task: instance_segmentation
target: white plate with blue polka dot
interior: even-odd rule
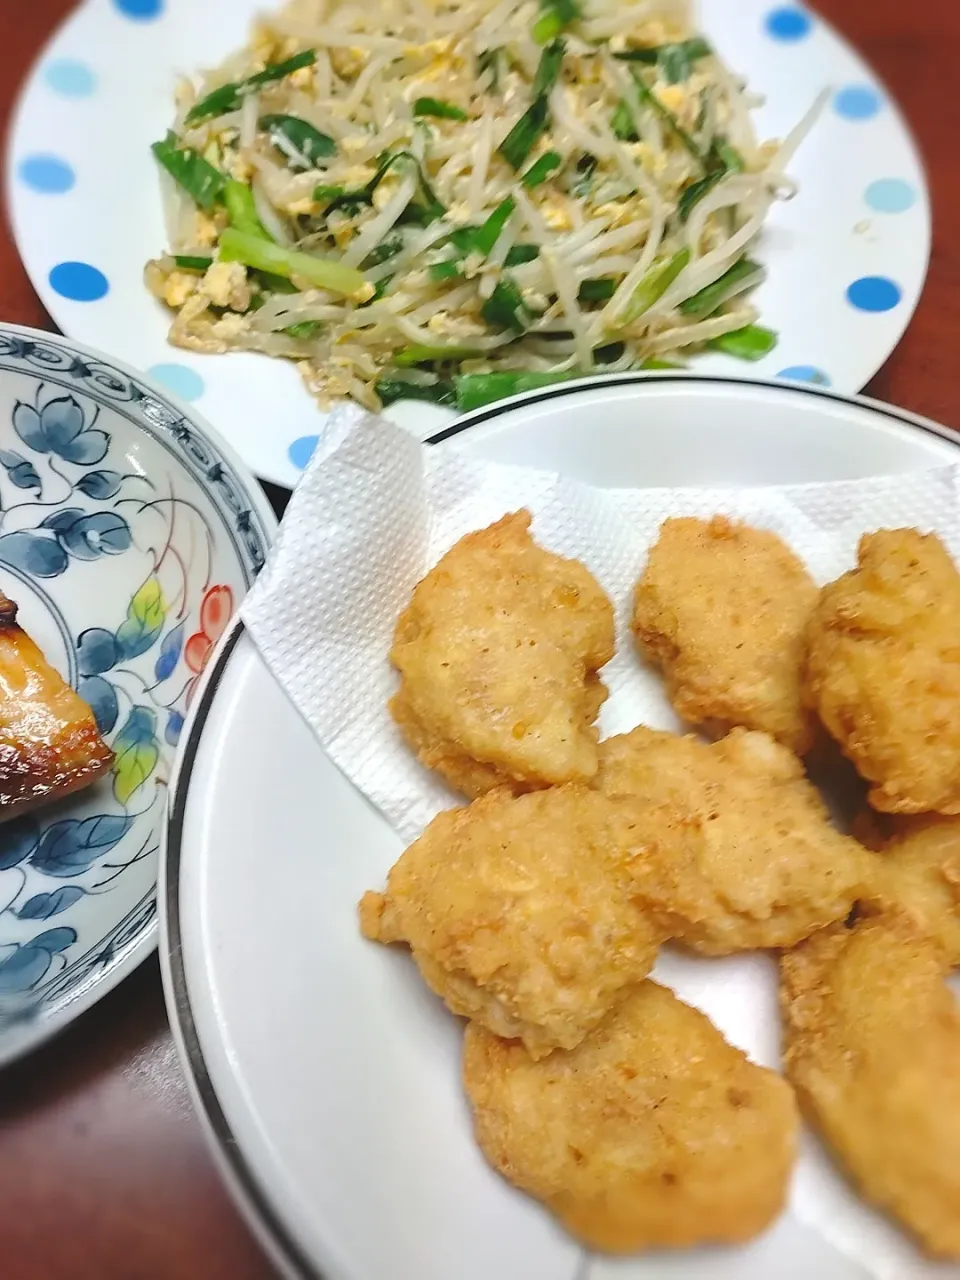
[[[263,0],[85,0],[50,42],[27,82],[11,132],[7,195],[17,242],[32,282],[63,332],[134,364],[201,409],[259,476],[287,486],[295,483],[317,440],[323,417],[292,365],[252,354],[200,355],[168,346],[169,317],[143,287],[143,264],[164,249],[163,218],[150,143],[163,136],[173,117],[173,90],[178,75],[216,64],[243,42]],[[770,273],[757,298],[765,323],[780,332],[779,346],[757,364],[744,365],[716,352],[696,359],[697,372],[796,379],[851,392],[861,389],[894,350],[920,297],[929,260],[931,216],[922,162],[897,106],[858,55],[810,10],[769,0],[701,0],[701,24],[722,55],[766,101],[757,118],[764,136],[782,136],[802,118],[820,92],[830,89],[829,106],[790,167],[801,189],[795,200],[775,206],[756,253]],[[413,425],[427,435],[445,411],[417,407]]]

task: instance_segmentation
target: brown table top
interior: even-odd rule
[[[58,1039],[2,1075],[0,1086],[0,1275],[9,1280],[256,1280],[273,1274],[221,1187],[191,1108],[166,1022],[157,963],[153,959]],[[819,9],[861,49],[899,100],[920,142],[932,183],[936,219],[932,271],[921,306],[903,343],[868,389],[872,395],[960,427],[960,166],[955,155],[960,128],[960,100],[951,92],[960,42],[960,7],[951,0],[930,0],[916,13],[898,0],[819,0]],[[0,48],[0,121],[7,122],[16,88],[54,27],[73,6],[70,0],[32,0],[25,6],[5,0],[6,26]],[[43,328],[53,328],[26,277],[7,229],[0,233],[0,319]]]

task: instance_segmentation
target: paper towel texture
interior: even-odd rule
[[[338,766],[386,816],[405,841],[413,840],[438,811],[461,801],[444,783],[421,767],[395,727],[386,706],[399,681],[387,658],[396,621],[417,582],[460,537],[524,506],[533,512],[532,534],[543,547],[586,563],[614,602],[617,616],[617,656],[600,673],[611,694],[601,714],[601,736],[627,731],[641,722],[659,728],[678,728],[658,675],[638,659],[629,630],[632,591],[662,521],[670,516],[726,514],[780,534],[804,560],[819,583],[831,580],[852,566],[860,534],[881,527],[915,526],[940,532],[955,555],[960,551],[957,469],[950,467],[915,474],[816,486],[744,490],[603,490],[544,472],[474,461],[447,449],[424,447],[400,428],[347,405],[331,414],[321,447],[293,495],[270,562],[243,606],[242,615],[264,660]]]
[[[599,490],[549,473],[476,462],[449,449],[424,447],[405,431],[350,405],[332,412],[319,450],[293,496],[270,561],[242,608],[243,619],[268,666],[340,769],[385,814],[406,843],[441,809],[463,801],[418,763],[392,723],[386,704],[398,685],[387,658],[396,621],[417,582],[460,537],[524,506],[533,511],[533,535],[545,548],[585,562],[609,594],[617,613],[617,656],[601,673],[611,695],[601,715],[601,736],[628,730],[639,723],[670,729],[679,727],[656,675],[636,655],[629,628],[632,591],[662,521],[671,516],[725,514],[779,533],[802,558],[818,581],[827,582],[853,566],[860,534],[882,527],[914,526],[941,534],[955,557],[960,557],[960,510],[957,468],[819,486],[742,490]],[[862,1203],[809,1135],[796,1174],[791,1206],[794,1215],[879,1280],[960,1275],[960,1269],[924,1262],[904,1235]],[[705,961],[666,949],[655,974],[710,1015],[730,1039],[766,1065],[778,1064],[779,1042],[774,964],[766,954]],[[664,1264],[651,1259],[595,1264],[598,1275],[652,1277]]]

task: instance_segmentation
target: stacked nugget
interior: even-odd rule
[[[736,724],[766,729],[801,753],[814,745],[821,724],[870,786],[868,809],[856,825],[872,852],[855,913],[847,920],[822,927],[783,956],[781,993],[785,1070],[808,1114],[867,1198],[896,1217],[932,1256],[960,1258],[960,1016],[943,979],[960,960],[960,817],[960,706],[960,575],[939,539],[910,530],[882,530],[861,539],[857,567],[818,593],[797,559],[774,535],[716,519],[667,521],[635,595],[635,627],[639,643],[650,659],[663,666],[674,706],[680,715],[708,729]]]
[[[809,1051],[808,989],[827,993],[811,1016],[814,1026],[830,1027],[830,984],[808,976],[833,964],[837,951],[818,940],[848,937],[844,922],[860,901],[882,922],[899,910],[924,947],[933,934],[960,953],[960,921],[954,917],[951,838],[938,824],[897,834],[885,859],[836,831],[799,758],[819,737],[817,714],[836,732],[817,695],[815,659],[824,600],[803,565],[775,535],[718,519],[666,521],[635,594],[634,629],[642,653],[662,670],[677,714],[720,740],[712,742],[641,728],[599,744],[595,720],[607,694],[598,673],[614,652],[613,607],[585,567],[536,546],[524,511],[461,540],[419,585],[398,624],[391,659],[402,676],[393,716],[421,759],[475,802],[437,817],[393,867],[384,893],[367,893],[360,907],[362,929],[372,940],[407,943],[425,980],[468,1024],[463,1073],[481,1147],[495,1169],[550,1208],[573,1234],[594,1248],[615,1252],[750,1239],[782,1209],[796,1145],[796,1108],[790,1086],[731,1047],[707,1019],[648,978],[661,943],[670,940],[705,955],[795,947],[784,967],[811,951],[802,982],[784,982],[788,1067],[802,1098],[873,1199],[898,1213],[933,1246],[909,1208],[877,1188],[845,1150],[849,1135],[817,1112],[818,1076]],[[826,1064],[847,1060],[838,1046],[850,1029],[838,1013]]]

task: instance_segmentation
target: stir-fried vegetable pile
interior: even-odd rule
[[[816,108],[783,145],[757,143],[749,115],[754,102],[691,24],[685,0],[386,0],[375,6],[344,0],[295,0],[256,30],[249,46],[196,86],[183,84],[174,129],[152,149],[161,167],[171,251],[146,266],[147,285],[175,311],[171,341],[198,351],[254,350],[299,361],[310,389],[324,401],[347,395],[371,407],[408,396],[469,409],[514,392],[593,372],[658,367],[705,345],[745,359],[759,359],[776,344],[776,334],[760,326],[749,296],[764,272],[748,255],[773,201],[792,192],[784,169],[814,119]]]

